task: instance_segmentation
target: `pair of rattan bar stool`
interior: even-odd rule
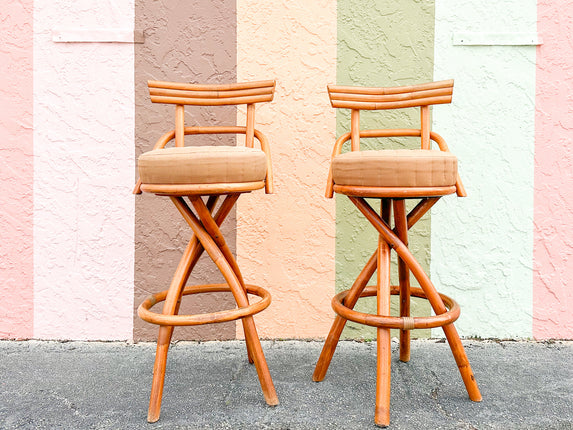
[[[460,308],[454,300],[438,292],[408,248],[408,231],[443,195],[467,195],[457,172],[457,158],[449,152],[444,139],[430,129],[430,105],[451,103],[453,80],[403,87],[373,88],[341,86],[328,86],[332,107],[351,110],[351,129],[335,142],[326,195],[332,199],[334,192],[346,195],[378,232],[378,246],[350,289],[336,295],[332,302],[336,317],[315,368],[313,380],[323,381],[347,319],[377,328],[377,373],[375,423],[380,426],[389,426],[390,410],[391,329],[400,329],[400,360],[408,361],[410,357],[410,330],[442,326],[471,400],[480,402],[481,396],[460,338],[453,324],[460,314]],[[265,81],[219,85],[204,85],[149,81],[151,102],[175,104],[175,128],[161,136],[153,150],[140,155],[138,165],[140,177],[133,193],[147,192],[169,197],[194,232],[177,268],[169,289],[150,296],[139,306],[138,313],[143,320],[160,326],[159,331],[148,417],[150,423],[159,419],[168,350],[175,326],[188,326],[223,322],[241,319],[244,330],[248,360],[255,365],[266,402],[276,406],[279,402],[255,326],[253,315],[267,308],[271,300],[269,292],[261,287],[245,283],[238,266],[219,228],[241,194],[264,188],[267,193],[273,193],[273,181],[268,140],[255,126],[255,104],[273,100],[276,81]],[[184,126],[184,105],[205,106],[246,105],[246,126]],[[360,110],[398,109],[420,107],[421,128],[360,130]],[[182,296],[207,292],[231,292],[238,306],[234,309],[195,315],[178,315]],[[398,136],[421,137],[421,150],[378,150],[360,151],[360,139]],[[189,276],[204,250],[222,273],[226,283],[186,286]],[[199,134],[228,134],[245,135],[245,146],[184,146],[184,136]],[[436,315],[427,317],[411,317],[410,312],[410,296],[428,299]],[[377,296],[377,315],[372,315],[352,310],[360,297]],[[392,248],[398,255],[399,286],[390,285],[390,255]],[[390,316],[390,295],[400,295],[400,316]],[[405,199],[419,199],[419,203],[407,214]],[[372,207],[367,199],[380,199],[380,213]],[[408,279],[411,271],[421,288],[411,287]],[[164,301],[162,313],[152,312],[151,307]],[[377,276],[376,286],[366,286],[375,271]],[[351,151],[342,153],[343,144],[349,141]],[[431,140],[437,143],[439,150],[431,150]],[[249,295],[261,298],[251,303]],[[174,147],[164,148],[174,139]]]

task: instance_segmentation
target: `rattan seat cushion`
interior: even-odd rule
[[[457,160],[456,156],[448,152],[433,150],[371,150],[369,151],[353,151],[338,155],[332,160],[332,171],[334,183],[338,185],[373,187],[443,187],[455,185],[457,176]]]
[[[264,181],[266,174],[266,156],[264,152],[254,148],[231,146],[204,146],[194,147],[190,146],[159,149],[147,152],[140,156],[138,162],[139,173],[143,184],[203,184],[238,183]]]

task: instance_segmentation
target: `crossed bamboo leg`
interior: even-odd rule
[[[212,213],[217,200],[217,196],[210,196],[206,205],[200,196],[191,196],[190,199],[198,214],[198,218],[181,197],[170,197],[177,208],[192,229],[194,233],[179,263],[166,297],[163,310],[163,315],[177,315],[185,285],[194,266],[205,249],[223,275],[239,307],[245,307],[249,305],[246,287],[237,264],[221,233],[219,227],[230,212],[238,197],[239,193],[227,195],[213,219]],[[242,318],[249,361],[255,365],[266,402],[270,405],[278,405],[278,399],[255,327],[253,317],[250,315]],[[166,367],[167,355],[174,327],[167,325],[162,325],[159,330],[148,416],[148,422],[155,422],[159,419]]]
[[[444,302],[426,274],[407,247],[407,231],[437,202],[438,198],[425,198],[406,216],[404,199],[382,199],[381,216],[377,214],[363,198],[349,196],[350,199],[376,229],[379,234],[378,248],[364,267],[346,296],[344,303],[346,307],[352,309],[362,294],[370,277],[377,271],[377,307],[378,315],[385,316],[389,314],[390,280],[390,249],[394,249],[398,255],[400,287],[400,315],[413,326],[413,320],[409,314],[410,289],[409,278],[410,270],[418,281],[437,316],[447,312]],[[377,381],[375,419],[376,425],[385,426],[389,425],[390,377],[390,329],[377,326]],[[449,323],[442,326],[460,372],[471,401],[481,401],[481,396],[464,349],[453,323]],[[313,381],[320,381],[324,379],[346,321],[343,317],[337,315],[324,345],[313,375]],[[400,359],[407,362],[410,357],[410,348],[409,329],[401,329],[400,342]],[[395,230],[389,227],[391,202],[395,213]]]

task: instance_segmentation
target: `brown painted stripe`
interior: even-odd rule
[[[236,82],[236,2],[232,0],[194,0],[177,3],[167,1],[135,0],[135,28],[145,30],[145,43],[135,45],[135,147],[136,157],[152,148],[156,140],[163,134],[174,127],[175,110],[173,106],[151,105],[147,84],[148,80],[209,84],[224,84]],[[150,293],[167,289],[182,253],[192,233],[169,199],[143,193],[135,197],[135,279],[134,302],[135,309]],[[231,339],[236,337],[235,321],[221,324],[176,328],[174,339]],[[199,296],[186,297],[180,312],[187,314],[234,308],[234,300],[225,293],[212,293]],[[191,106],[187,108],[186,125],[235,125],[235,107],[215,107],[216,121],[208,121],[205,108]],[[193,284],[217,283],[225,282],[206,253],[198,263],[188,283]],[[158,327],[139,320],[134,311],[134,340],[156,339]],[[236,218],[234,210],[223,225],[223,232],[232,251],[235,252],[236,234]],[[186,144],[213,144],[209,136],[191,136]],[[234,136],[216,137],[216,144],[234,145]]]

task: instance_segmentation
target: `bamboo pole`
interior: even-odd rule
[[[158,103],[182,105],[207,106],[215,106],[232,105],[268,102],[273,99],[273,94],[264,94],[262,95],[257,95],[240,97],[218,98],[194,98],[184,97],[162,96],[150,96],[151,101],[154,103]]]
[[[442,89],[435,89],[419,91],[390,94],[364,94],[352,91],[346,92],[330,92],[330,99],[338,101],[344,101],[353,102],[351,101],[385,103],[389,102],[412,101],[432,97],[452,95],[453,91],[453,87]]]
[[[255,115],[255,104],[247,104],[246,125],[246,139],[245,143],[246,147],[252,148],[254,143],[254,137]]]
[[[351,151],[360,151],[360,111],[357,109],[352,109],[351,114]]]
[[[194,90],[186,90],[166,88],[161,88],[149,87],[149,94],[152,96],[181,97],[218,99],[231,98],[260,95],[272,95],[274,91],[274,87],[263,87],[250,89],[234,90],[222,90],[224,91],[216,90],[213,91],[209,90],[200,91]]]
[[[422,218],[424,214],[428,212],[439,199],[439,197],[434,197],[432,198],[424,198],[417,204],[415,208],[411,210],[407,217],[407,228],[409,229]]]
[[[375,413],[375,424],[382,426],[388,426],[390,422],[390,402],[391,380],[391,343],[390,330],[386,328],[377,328],[377,375],[376,390]],[[377,315],[382,316],[390,316],[390,248],[382,235],[379,235],[378,241],[377,258]],[[382,199],[381,204],[381,210],[382,218],[388,223],[390,222],[391,212],[391,201],[388,199]]]
[[[398,267],[400,294],[400,317],[410,317],[410,292],[409,269],[405,262],[398,256]],[[396,198],[393,202],[394,208],[395,230],[398,237],[406,247],[408,245],[408,224],[406,215],[405,200]],[[410,330],[400,330],[400,360],[407,363],[410,359]]]
[[[353,86],[329,85],[327,86],[329,93],[344,93],[365,94],[369,94],[373,95],[378,94],[382,95],[389,94],[396,94],[430,90],[435,89],[448,88],[454,85],[454,80],[442,80],[444,81],[439,81],[421,84],[407,86],[385,87],[363,87]]]
[[[180,104],[176,105],[175,129],[175,147],[184,147],[184,134],[185,136],[184,129],[185,128],[184,121],[184,115],[185,113],[184,106]]]
[[[250,89],[255,88],[270,87],[275,88],[275,80],[257,81],[240,83],[222,84],[196,84],[173,82],[149,80],[148,83],[148,87],[153,88],[158,88],[182,90],[193,91],[230,91]]]
[[[430,134],[431,130],[430,115],[430,111],[429,106],[421,106],[420,110],[421,124],[421,149],[425,149],[427,150],[431,149],[430,146]]]
[[[424,317],[417,317],[379,316],[375,314],[358,312],[350,308],[343,304],[349,291],[342,291],[334,296],[332,300],[332,307],[335,312],[344,319],[368,326],[401,330],[424,329],[441,327],[454,322],[459,318],[460,312],[459,305],[454,300],[447,296],[440,293],[443,302],[449,310],[446,313]],[[377,295],[377,286],[366,286],[359,297],[372,297]],[[410,287],[411,296],[427,299],[425,294],[422,288]],[[399,295],[400,291],[399,286],[391,286],[391,295]]]
[[[449,94],[445,96],[441,96],[429,97],[418,99],[400,101],[390,102],[369,102],[357,101],[335,100],[331,100],[331,105],[336,108],[343,108],[355,110],[378,110],[397,109],[422,106],[436,104],[446,104],[451,103],[452,98]]]

